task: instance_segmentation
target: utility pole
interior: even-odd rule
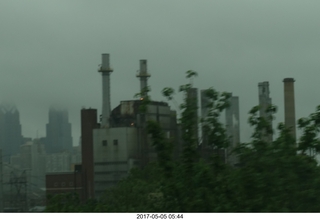
[[[21,212],[22,211],[27,211],[27,185],[26,170],[23,170],[19,177],[12,171],[10,176],[10,180],[9,182],[11,190],[11,205],[15,208],[19,208]]]

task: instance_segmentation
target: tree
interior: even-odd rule
[[[258,117],[259,106],[253,107],[249,112],[248,123],[255,129],[248,143],[241,143],[233,152],[238,158],[240,167],[232,167],[227,164],[215,153],[213,149],[228,149],[229,138],[226,134],[224,125],[220,123],[219,118],[223,110],[228,107],[229,92],[220,93],[212,88],[208,89],[206,93],[208,100],[208,116],[201,120],[207,141],[212,153],[210,160],[203,160],[198,153],[199,146],[194,125],[198,123],[196,102],[188,96],[194,79],[198,74],[191,70],[186,72],[186,77],[190,82],[179,87],[179,91],[184,94],[183,102],[180,106],[181,115],[179,121],[182,133],[183,150],[179,161],[175,161],[172,157],[173,142],[165,136],[160,124],[153,121],[146,121],[146,130],[150,136],[158,156],[156,163],[150,163],[142,169],[138,168],[131,171],[128,177],[124,179],[116,186],[107,190],[101,200],[86,204],[82,204],[72,196],[57,196],[50,200],[47,212],[81,212],[85,211],[106,212],[320,212],[320,169],[313,155],[307,155],[309,151],[320,152],[320,143],[318,139],[318,134],[320,130],[320,105],[315,112],[306,118],[299,119],[298,124],[303,133],[297,146],[289,130],[280,122],[277,128],[279,137],[271,143],[266,141],[265,136],[273,133],[271,123],[277,110],[276,106],[270,106],[267,110],[271,118]],[[151,88],[147,88],[137,95],[141,100],[141,114],[145,114],[151,100],[147,93]],[[174,101],[175,90],[171,88],[164,88],[161,93],[170,101]]]

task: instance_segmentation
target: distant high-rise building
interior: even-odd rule
[[[68,111],[64,109],[60,109],[53,107],[52,106],[49,110],[49,122],[46,126],[46,140],[45,142],[46,152],[50,154],[53,153],[57,153],[65,151],[72,151],[72,144],[71,125],[68,121]]]
[[[36,184],[36,186],[40,187],[44,187],[45,180],[46,166],[46,157],[44,149],[44,147],[39,141],[39,139],[35,139],[31,141],[29,141],[20,146],[19,152],[18,154],[11,157],[11,166],[15,167],[17,169],[22,171],[24,170],[28,170],[27,175],[27,179],[29,183]]]
[[[10,156],[17,154],[19,152],[19,148],[22,143],[21,125],[20,122],[19,117],[19,113],[15,105],[7,103],[4,103],[0,105],[0,148],[2,149],[3,161],[9,162],[10,160]]]

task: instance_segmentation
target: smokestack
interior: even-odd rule
[[[210,100],[206,95],[207,90],[201,90],[200,93],[201,111],[201,117],[204,119],[208,117],[209,109],[208,105],[210,102]],[[205,129],[204,131],[203,126],[206,124],[204,123],[200,124],[202,125],[201,132],[202,130],[202,148],[204,149],[208,147],[208,138],[206,133],[205,135]]]
[[[147,87],[148,86],[147,83],[148,77],[150,77],[150,74],[148,74],[147,69],[147,60],[140,60],[140,70],[138,75],[137,73],[137,77],[141,78],[140,79],[140,90],[143,91],[143,89]]]
[[[110,96],[110,74],[114,71],[110,68],[109,59],[109,54],[102,54],[102,63],[100,69],[97,71],[102,73],[102,112],[101,127],[103,128],[109,127],[109,119],[111,111]]]
[[[271,99],[269,96],[270,93],[269,88],[269,82],[267,81],[259,83],[258,82],[259,96],[260,116],[261,117],[265,118],[270,124],[272,128],[272,120],[271,120],[268,118],[272,115],[271,114],[266,112],[268,108],[272,103],[271,104]],[[268,143],[271,143],[273,139],[273,135],[271,134],[272,135],[267,135],[265,138]]]
[[[230,140],[229,145],[230,144],[228,149],[226,149],[226,162],[233,166],[234,166],[238,163],[238,159],[237,157],[232,151],[239,145],[240,141],[240,131],[239,110],[239,97],[237,96],[232,96],[232,93],[229,93],[230,97],[228,101],[229,103],[229,107],[225,109],[226,123],[226,132],[228,136],[229,138],[230,136],[229,142]]]
[[[197,144],[199,144],[198,124],[198,89],[196,88],[189,88],[187,92],[187,100],[188,106],[189,104],[192,108],[195,107],[196,109],[196,110],[193,116],[194,118],[194,131],[193,131],[195,135],[196,141],[197,139]]]
[[[292,78],[286,78],[283,80],[284,84],[284,101],[285,125],[286,127],[291,129],[291,133],[294,139],[296,140],[296,130],[295,107],[294,88],[294,84],[295,80]]]

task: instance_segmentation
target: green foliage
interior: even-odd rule
[[[78,194],[72,193],[68,193],[64,194],[60,194],[52,196],[48,196],[48,203],[46,207],[46,212],[79,212],[81,211],[80,202]]]
[[[162,90],[162,95],[168,99],[168,100],[172,100],[173,99],[172,95],[174,94],[174,89],[167,87]]]
[[[229,144],[229,137],[227,137],[225,129],[223,125],[219,120],[220,115],[223,110],[229,107],[229,103],[228,100],[231,96],[231,94],[225,92],[221,94],[212,88],[210,88],[205,91],[205,96],[207,100],[208,113],[206,117],[201,119],[204,135],[207,139],[207,145],[208,145],[216,149],[220,149],[227,148]]]
[[[249,112],[248,123],[255,129],[249,143],[241,143],[234,151],[239,161],[239,167],[232,167],[222,161],[217,154],[212,154],[210,161],[199,158],[197,134],[193,126],[199,121],[195,116],[197,112],[196,102],[187,95],[192,86],[192,82],[181,86],[179,90],[184,94],[184,99],[181,105],[181,116],[179,120],[182,134],[183,150],[180,160],[176,161],[172,158],[173,141],[167,139],[158,122],[147,121],[147,130],[152,139],[158,158],[156,162],[148,164],[144,169],[133,169],[128,177],[124,179],[116,186],[107,190],[100,201],[91,201],[82,205],[74,195],[61,195],[51,198],[47,208],[48,212],[146,212],[306,212],[320,212],[320,169],[314,158],[305,154],[311,150],[319,152],[320,144],[318,137],[320,125],[320,105],[315,113],[306,118],[299,119],[298,126],[303,132],[298,145],[290,134],[290,130],[281,123],[276,127],[279,135],[272,143],[265,142],[265,135],[273,134],[271,123],[277,110],[275,106],[268,106],[269,118],[259,117],[259,106],[253,107]],[[220,123],[219,118],[223,110],[229,107],[230,93],[220,93],[210,87],[205,94],[208,100],[208,116],[201,119],[208,146],[212,149],[227,149],[229,141],[224,126]],[[174,90],[166,87],[161,93],[169,100],[173,100]],[[145,100],[142,105],[146,106],[149,100],[145,90],[137,95]],[[193,71],[186,71],[186,78],[191,80],[199,74]],[[146,112],[146,108],[141,110]]]
[[[317,108],[317,109],[316,113],[311,114],[308,118],[302,118],[298,120],[298,128],[302,129],[303,131],[303,135],[300,139],[299,145],[298,149],[302,151],[302,153],[304,153],[308,150],[312,152],[316,152],[319,153],[320,151],[320,142],[318,138],[317,138],[320,131],[320,104]]]
[[[139,92],[141,93],[136,93],[134,96],[134,98],[139,98],[141,101],[139,108],[141,109],[139,109],[142,114],[145,114],[146,113],[148,109],[147,107],[148,105],[151,101],[150,96],[148,94],[151,90],[149,86],[148,86],[144,88]]]

